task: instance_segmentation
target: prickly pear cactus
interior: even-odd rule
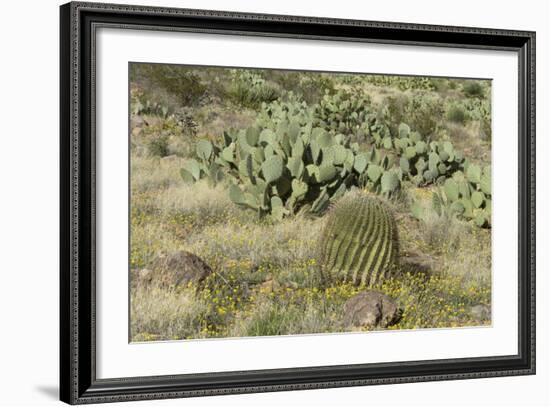
[[[379,199],[363,193],[350,193],[343,198],[333,207],[328,215],[327,223],[319,241],[319,251],[320,269],[323,281],[328,284],[336,282],[350,282],[358,286],[372,287],[388,276],[393,264],[396,262],[398,253],[398,240],[396,224],[391,209]]]

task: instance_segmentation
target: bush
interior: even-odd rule
[[[147,83],[152,89],[156,86],[160,87],[169,93],[174,95],[182,105],[195,105],[204,94],[206,90],[206,86],[201,83],[200,79],[196,74],[192,68],[174,65],[150,64],[131,64],[130,71],[131,81]]]
[[[398,94],[396,95],[389,96],[384,99],[383,104],[384,108],[382,110],[383,114],[383,118],[388,124],[390,128],[391,133],[394,137],[398,136],[398,127],[400,123],[406,122],[405,117],[405,110],[410,101],[408,96],[405,94]]]
[[[410,93],[404,93],[387,96],[383,101],[379,110],[379,119],[388,126],[393,137],[399,137],[399,126],[402,122],[408,124],[411,130],[419,133],[422,139],[428,141],[435,134],[443,120],[445,111],[442,105],[442,100],[439,96],[435,96],[433,92],[416,92],[411,95]]]
[[[479,82],[475,81],[469,81],[463,85],[463,91],[466,96],[471,97],[477,97],[482,98],[484,95],[484,91],[483,87]]]
[[[423,137],[428,138],[432,136],[436,131],[444,116],[444,110],[441,98],[432,95],[428,93],[421,93],[423,94],[418,94],[411,98],[405,108],[403,118],[403,122],[408,123],[411,128],[412,129],[419,132]]]
[[[452,122],[459,124],[463,124],[469,122],[478,123],[480,135],[483,139],[491,140],[491,102],[487,99],[471,98],[453,102],[448,108],[447,113],[447,119]]]
[[[272,102],[280,96],[280,89],[276,84],[267,81],[259,74],[253,71],[247,70],[233,70],[231,82],[227,91],[228,97],[241,106],[254,109],[258,109],[263,102]]]
[[[153,138],[149,141],[147,145],[148,151],[150,155],[160,157],[164,157],[168,155],[168,136],[164,135],[160,135]]]
[[[130,110],[132,115],[155,115],[160,117],[165,118],[169,115],[170,111],[169,107],[163,104],[158,101],[152,100],[147,97],[141,89],[137,88],[132,88],[130,94],[130,102],[131,108]]]
[[[300,72],[296,71],[289,71],[273,69],[274,70],[265,71],[267,76],[270,81],[276,84],[288,92],[292,91],[296,91],[299,86],[301,78],[305,73]]]
[[[414,76],[400,76],[378,75],[366,75],[365,78],[367,82],[380,87],[392,87],[402,91],[413,90],[427,90],[431,91],[437,89],[433,78]]]
[[[321,73],[302,73],[298,85],[299,93],[304,101],[310,105],[315,104],[320,102],[324,94],[332,95],[335,93],[335,86],[333,78],[329,75]]]
[[[447,119],[452,122],[462,124],[464,124],[466,120],[466,114],[464,110],[461,106],[454,104],[452,105],[451,105],[447,111]]]

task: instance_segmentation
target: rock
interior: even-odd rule
[[[401,318],[402,312],[398,307],[394,300],[382,293],[370,290],[361,292],[348,300],[344,305],[344,314],[343,323],[346,329],[377,328],[385,328],[398,322]]]
[[[199,256],[186,251],[177,251],[164,256],[158,257],[151,265],[150,281],[156,283],[160,286],[167,287],[187,286],[191,282],[199,285],[213,272],[207,263],[202,260]]]
[[[472,316],[476,319],[480,321],[484,321],[492,319],[491,318],[491,310],[489,306],[481,304],[477,305],[470,308],[470,312]]]

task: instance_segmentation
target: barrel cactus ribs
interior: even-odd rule
[[[398,240],[396,223],[391,209],[378,198],[362,193],[350,193],[342,198],[330,211],[325,228],[320,238],[319,247],[320,273],[325,284],[331,284],[337,282],[351,283],[357,286],[373,287],[387,278],[398,257]]]

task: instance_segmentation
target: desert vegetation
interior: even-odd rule
[[[178,66],[153,64],[132,64],[130,71],[130,164],[131,168],[130,233],[130,316],[132,341],[340,332],[349,330],[443,328],[491,324],[491,81],[477,80]],[[379,305],[392,303],[392,312],[373,319],[356,318],[359,300]],[[364,298],[371,291],[385,297]]]

